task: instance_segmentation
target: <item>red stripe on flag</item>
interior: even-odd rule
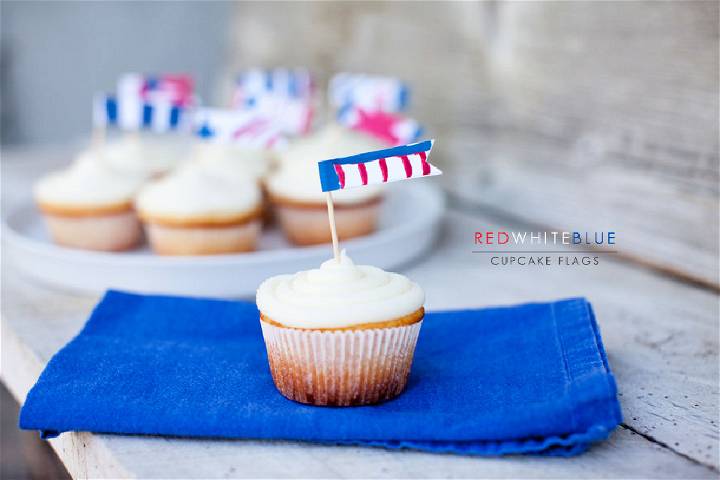
[[[405,170],[406,176],[406,178],[410,178],[412,175],[412,166],[407,156],[401,156],[402,162]]]
[[[367,185],[368,181],[368,176],[366,166],[364,163],[358,163],[357,166],[360,174],[361,180],[363,185]]]
[[[420,157],[421,162],[422,166],[422,172],[423,176],[429,175],[431,173],[431,169],[430,164],[426,161],[427,157],[426,152],[423,151],[418,153]]]
[[[341,190],[343,187],[344,189],[345,183],[345,175],[342,166],[339,164],[334,164],[334,168],[339,180]]]
[[[383,182],[387,182],[388,176],[388,170],[386,160],[387,159],[383,158],[379,160],[379,164],[380,168],[382,174]]]

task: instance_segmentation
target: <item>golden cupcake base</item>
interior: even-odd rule
[[[287,328],[276,323],[261,320],[261,326],[266,345],[271,373],[276,387],[287,398],[301,403],[325,406],[349,406],[374,404],[394,398],[404,390],[410,371],[418,335],[422,324],[423,310],[421,309],[405,318],[397,327],[319,330]]]
[[[297,245],[310,245],[327,243],[331,242],[331,236],[326,203],[317,203],[319,204],[296,202],[276,197],[272,197],[275,216],[288,240]],[[336,204],[334,213],[338,237],[343,240],[366,235],[376,231],[380,208],[381,198],[379,197],[370,201],[352,205]]]

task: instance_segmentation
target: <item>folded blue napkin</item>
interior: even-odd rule
[[[591,307],[585,298],[501,308],[432,312],[425,316],[407,389],[400,397],[379,405],[359,407],[317,407],[298,404],[279,395],[271,379],[255,304],[244,302],[137,295],[111,291],[100,301],[80,334],[54,356],[27,397],[20,416],[20,428],[41,430],[46,438],[68,431],[259,439],[279,439],[417,449],[425,451],[488,455],[529,452],[569,456],[584,451],[591,442],[605,439],[621,420],[616,390]]]

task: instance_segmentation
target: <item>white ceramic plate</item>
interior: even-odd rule
[[[258,251],[240,254],[207,256],[179,257],[156,256],[147,247],[129,252],[117,253],[96,252],[60,247],[51,242],[38,212],[30,200],[9,212],[3,224],[4,259],[9,260],[21,272],[39,281],[70,290],[98,293],[111,288],[138,292],[221,297],[252,297],[259,283],[270,276],[316,267],[332,255],[331,246],[294,247],[285,241],[280,231],[272,228],[263,232]],[[392,185],[388,190],[382,207],[378,232],[340,243],[356,263],[370,264],[389,270],[410,261],[428,250],[434,242],[444,207],[444,199],[440,190],[422,180]]]

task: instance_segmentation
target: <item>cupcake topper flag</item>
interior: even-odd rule
[[[93,124],[93,145],[100,150],[104,146],[106,138],[106,130],[109,125],[116,126],[118,121],[118,110],[117,99],[111,95],[101,94],[96,94],[93,98],[92,120]]]
[[[374,184],[381,184],[402,180],[443,174],[438,168],[427,161],[435,140],[426,140],[417,143],[364,153],[347,157],[320,161],[318,165],[322,191],[326,193],[326,197],[335,259],[339,262],[340,254],[334,216],[334,208],[332,196],[332,191],[364,186]]]

